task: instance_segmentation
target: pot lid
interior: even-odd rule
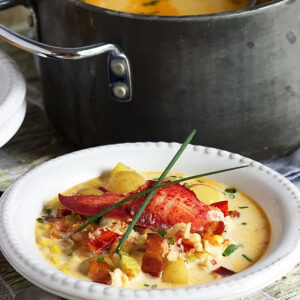
[[[23,121],[25,115],[26,109],[26,103],[25,99],[26,91],[26,86],[25,81],[22,75],[11,60],[4,54],[0,51],[0,120],[0,147],[10,140],[17,131],[21,125]]]

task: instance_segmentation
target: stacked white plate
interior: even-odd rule
[[[15,134],[18,130],[22,123],[26,112],[26,86],[25,81],[22,75],[18,70],[14,64],[9,60],[7,56],[0,52],[0,147],[7,143]]]

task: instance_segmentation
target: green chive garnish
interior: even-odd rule
[[[189,183],[184,183],[183,185],[188,188],[190,185]]]
[[[104,261],[104,257],[100,256],[99,257],[98,256],[96,260],[98,261],[96,262],[103,262]]]
[[[152,188],[142,191],[131,196],[120,201],[100,212],[96,215],[91,217],[83,224],[76,230],[75,229],[74,233],[79,232],[86,228],[89,225],[93,223],[98,219],[112,210],[121,205],[135,198],[142,196],[158,189],[162,188],[179,183],[185,181],[189,180],[217,174],[235,170],[243,168],[249,167],[249,165],[246,165],[242,166],[232,168],[224,169],[223,169],[206,173],[199,174],[184,178],[183,178],[173,181],[168,182],[159,186],[156,186]]]
[[[226,257],[230,255],[239,248],[237,247],[239,246],[237,246],[233,244],[232,244],[228,246],[222,254],[225,258]]]
[[[66,257],[67,255],[68,257],[72,256],[72,255],[71,251],[70,253],[66,253]]]
[[[166,231],[162,229],[158,229],[157,232],[161,237],[164,237],[166,233]]]
[[[48,216],[51,212],[51,209],[50,208],[46,208],[48,209],[45,209],[45,212]]]
[[[235,195],[233,194],[229,194],[229,197],[232,199],[236,198],[235,197]]]
[[[244,257],[247,261],[252,262],[253,262],[252,259],[250,259],[247,255],[243,254],[242,253],[242,257]]]
[[[241,225],[245,225],[244,226],[248,224],[246,222],[242,222]]]
[[[236,189],[234,188],[227,188],[226,187],[225,192],[230,193],[236,193]]]
[[[239,207],[239,209],[247,209],[249,207],[247,206],[243,206]]]
[[[156,190],[152,190],[147,196],[136,215],[134,217],[128,228],[122,238],[116,250],[117,253],[120,253],[120,251],[127,238],[138,220],[146,207],[150,201]],[[196,134],[196,130],[194,129],[189,135],[185,142],[184,142],[171,161],[163,172],[160,176],[154,187],[159,187],[163,181],[182,153],[195,135]]]
[[[38,218],[37,221],[42,224],[44,223],[44,219],[42,218]]]
[[[171,236],[169,239],[168,237],[168,241],[169,241],[171,245],[174,245],[175,243],[173,238]]]
[[[145,287],[150,287],[150,285],[148,284],[144,284]]]
[[[156,289],[157,287],[156,283],[155,285],[154,283],[151,287],[152,289]]]

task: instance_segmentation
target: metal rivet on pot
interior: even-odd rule
[[[126,97],[128,93],[128,88],[125,84],[121,83],[116,83],[112,88],[113,95],[117,98],[122,99]]]
[[[115,59],[111,61],[111,69],[114,74],[118,76],[123,76],[126,72],[126,67],[123,61]]]

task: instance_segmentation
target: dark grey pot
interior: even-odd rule
[[[102,42],[118,43],[128,56],[132,69],[133,97],[131,102],[120,103],[111,99],[108,89],[105,55],[78,61],[60,61],[41,59],[41,65],[44,100],[49,116],[57,128],[73,143],[79,147],[121,142],[148,141],[183,141],[193,127],[199,131],[192,143],[216,147],[236,152],[258,159],[271,159],[291,151],[300,145],[300,1],[290,0],[273,1],[253,9],[214,15],[181,17],[166,17],[135,15],[110,11],[73,0],[35,0],[40,40],[44,43],[64,47],[75,47]]]

